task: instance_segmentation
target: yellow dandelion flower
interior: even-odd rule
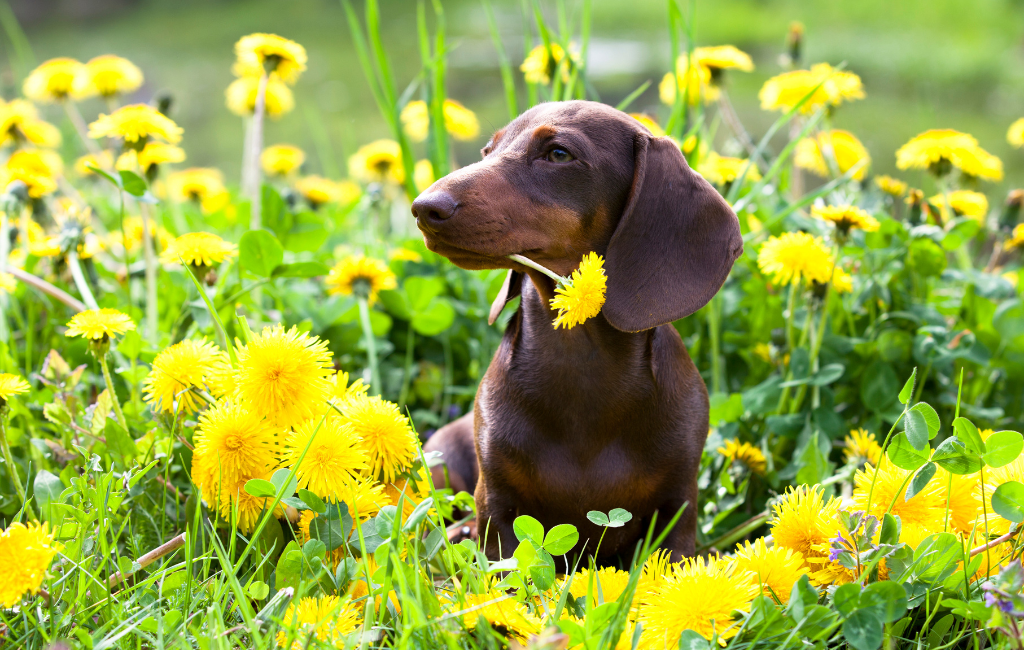
[[[112,168],[114,164],[114,158],[113,153],[109,150],[103,150],[98,153],[88,153],[75,160],[74,167],[75,172],[82,176],[96,175],[88,165],[105,170]]]
[[[0,534],[0,605],[7,609],[13,609],[26,594],[32,595],[40,591],[49,565],[61,548],[60,544],[55,542],[47,524],[30,523],[26,525],[16,521]]]
[[[844,455],[848,464],[862,465],[866,463],[877,464],[881,453],[881,447],[877,441],[875,434],[861,428],[850,431],[844,441],[845,445]]]
[[[234,517],[235,524],[241,532],[248,533],[253,531],[273,503],[273,499],[268,497],[256,497],[245,491],[245,486],[248,481],[255,479],[269,481],[272,477],[272,471],[268,471],[258,474],[241,476],[240,480],[234,485],[223,485],[219,494],[220,500],[218,512],[224,521],[230,521]],[[284,515],[284,508],[279,504],[272,514],[279,519]]]
[[[890,513],[899,517],[904,524],[916,524],[932,530],[942,530],[945,511],[945,490],[939,488],[937,482],[932,481],[909,501],[905,499],[906,486],[905,482],[912,472],[898,468],[882,460],[872,495],[871,507],[869,513],[879,518],[892,506]],[[868,511],[867,501],[875,471],[871,464],[867,464],[864,469],[858,470],[855,476],[854,503],[857,510]]]
[[[550,82],[554,73],[561,66],[561,77],[563,82],[569,82],[570,78],[569,65],[561,65],[566,56],[565,49],[557,43],[550,43],[549,48],[542,44],[535,47],[529,52],[519,69],[524,73],[524,78],[527,83],[546,85]],[[569,62],[574,64],[578,63],[578,54],[572,50],[569,54]]]
[[[850,205],[841,205],[837,206],[812,206],[812,215],[823,220],[833,223],[840,232],[845,233],[854,227],[869,232],[877,231],[880,225],[878,221],[866,211],[858,207]]]
[[[445,99],[442,106],[446,131],[455,139],[466,141],[476,138],[479,134],[479,122],[474,112],[455,100]],[[401,113],[400,118],[405,131],[412,141],[419,142],[426,140],[430,122],[428,106],[421,100],[415,100],[406,104]]]
[[[925,538],[938,532],[943,532],[941,527],[937,530],[932,530],[916,523],[907,523],[901,522],[901,527],[899,541],[905,544],[910,548],[916,550],[917,548]]]
[[[389,253],[389,260],[396,261],[417,262],[422,262],[423,258],[419,253],[410,249],[402,247],[398,247]]]
[[[11,154],[0,172],[0,186],[4,187],[14,180],[20,180],[26,184],[30,197],[39,198],[57,190],[57,179],[62,172],[63,164],[59,154],[52,150],[22,149]]]
[[[308,647],[320,647],[321,643],[331,647],[346,648],[345,637],[359,629],[361,622],[362,606],[349,602],[344,602],[337,596],[326,595],[314,597],[302,597],[297,604],[289,605],[282,620],[282,628],[276,635],[277,646],[291,650],[304,650]],[[294,627],[295,633],[294,637],[289,633]],[[293,639],[289,645],[289,638]]]
[[[30,389],[30,385],[21,377],[17,375],[8,373],[0,373],[0,403],[4,403],[13,396],[25,393]]]
[[[716,101],[720,95],[720,90],[712,84],[712,74],[708,68],[699,64],[689,65],[687,55],[683,54],[677,60],[675,72],[666,73],[659,85],[659,98],[664,104],[673,105],[676,100],[677,93],[684,93],[687,101],[691,105]]]
[[[989,209],[988,199],[984,194],[969,190],[956,190],[948,193],[949,204],[953,210],[953,215],[967,217],[979,222],[983,223]],[[950,216],[946,201],[946,195],[938,194],[930,197],[929,202],[936,206],[942,211],[944,218],[948,220]]]
[[[640,579],[637,584],[633,606],[637,606],[655,593],[664,579],[679,563],[671,563],[671,552],[666,549],[658,549],[653,551],[644,563]]]
[[[697,171],[707,180],[715,185],[724,186],[737,180],[748,164],[748,160],[732,157],[724,157],[712,151],[704,160],[697,165]],[[753,181],[761,180],[761,175],[756,165],[751,164],[746,172],[745,181]]]
[[[181,202],[195,201],[199,203],[202,210],[205,214],[210,214],[223,208],[230,202],[230,195],[223,182],[223,176],[219,170],[211,168],[190,168],[169,174],[167,178],[167,193],[173,200]]]
[[[64,335],[68,337],[74,337],[79,336],[87,339],[100,340],[113,337],[135,329],[135,324],[128,315],[114,309],[105,308],[96,310],[88,310],[75,314],[67,324],[68,328]]]
[[[344,418],[352,427],[361,440],[370,460],[370,477],[380,477],[384,483],[393,483],[397,475],[410,466],[416,458],[419,442],[408,420],[395,404],[374,396],[356,395],[344,406]]]
[[[215,370],[224,364],[226,355],[209,341],[186,339],[163,350],[154,358],[151,371],[143,382],[144,397],[154,410],[167,413],[175,413],[175,404],[180,413],[189,414],[198,411],[202,403],[198,400],[193,390],[209,391],[208,380]]]
[[[973,136],[951,129],[934,129],[922,133],[911,139],[896,152],[897,164],[898,169],[926,169],[937,175],[944,175],[952,168],[960,169],[970,175],[997,181],[1002,178],[1002,162],[982,149]]]
[[[133,143],[155,138],[173,144],[180,142],[183,130],[169,118],[159,112],[153,107],[143,104],[135,104],[121,107],[109,115],[101,114],[98,119],[89,125],[89,137],[96,139],[107,137],[123,139],[127,143]]]
[[[859,76],[853,73],[836,70],[826,63],[815,64],[810,70],[796,70],[780,74],[766,81],[759,93],[761,109],[786,111],[790,110],[807,97],[799,111],[804,114],[811,114],[823,106],[837,106],[846,101],[850,101],[864,98],[863,86]]]
[[[832,288],[839,294],[851,293],[853,290],[853,283],[852,276],[843,269],[837,266],[835,269],[832,279]]]
[[[802,554],[791,549],[780,546],[768,548],[763,538],[759,538],[752,544],[749,540],[743,545],[737,545],[735,556],[736,570],[741,573],[748,572],[754,576],[755,584],[761,586],[764,594],[770,598],[772,593],[784,606],[788,602],[793,586],[800,577],[808,572]]]
[[[391,183],[400,184],[404,182],[405,176],[402,159],[401,149],[398,143],[392,140],[382,139],[370,143],[360,148],[349,159],[349,172],[351,177],[367,182]]]
[[[1024,246],[1024,223],[1015,226],[1012,232],[1011,238],[1006,242],[1007,248],[1018,248]]]
[[[709,641],[715,634],[722,642],[736,635],[739,627],[734,618],[734,612],[748,612],[751,601],[761,592],[747,573],[737,571],[734,562],[723,559],[697,557],[688,559],[673,568],[653,593],[640,604],[639,619],[645,631],[645,637],[658,646],[673,647],[684,630],[693,630]]]
[[[24,95],[31,100],[42,103],[57,102],[63,101],[71,94],[73,83],[77,75],[82,74],[84,67],[82,63],[72,58],[61,57],[48,60],[36,67],[26,78],[22,87]]]
[[[89,60],[75,78],[72,89],[72,96],[76,99],[82,99],[97,95],[107,98],[134,92],[143,84],[143,74],[139,68],[126,59],[113,55],[102,55]]]
[[[155,165],[167,164],[183,162],[186,158],[184,150],[176,146],[159,142],[148,142],[143,149],[136,154],[137,165],[145,172]]]
[[[305,153],[297,146],[286,144],[277,144],[264,149],[260,157],[260,163],[265,173],[274,176],[287,176],[298,170],[305,161]]]
[[[940,467],[932,480],[939,489],[944,499],[948,501],[949,513],[949,524],[956,531],[968,535],[972,530],[975,522],[981,513],[980,484],[979,474],[958,475],[949,473]],[[979,529],[983,532],[983,524]]]
[[[833,496],[825,502],[823,490],[819,486],[809,487],[805,485],[788,490],[780,501],[773,505],[771,527],[772,535],[776,545],[799,552],[805,559],[816,554],[814,546],[821,543],[828,543],[832,536],[830,528],[831,521],[836,518],[841,502]]]
[[[370,305],[375,302],[380,291],[397,288],[397,282],[394,274],[382,260],[358,255],[351,255],[337,262],[331,270],[325,281],[328,293],[334,295],[355,295],[367,298]]]
[[[589,607],[596,607],[598,603],[607,603],[616,601],[625,590],[630,578],[630,573],[611,567],[605,567],[592,572],[587,568],[583,568],[573,576],[570,592],[573,597],[583,602],[590,591]],[[593,576],[593,584],[591,587],[591,576]]]
[[[235,51],[237,59],[234,70],[237,76],[257,76],[265,71],[276,73],[281,79],[290,84],[294,84],[306,68],[307,56],[305,49],[294,41],[273,34],[255,33],[243,37],[235,44]]]
[[[17,282],[13,275],[9,273],[0,272],[0,292],[11,294],[16,290]]]
[[[870,155],[862,143],[850,132],[838,129],[820,132],[817,136],[804,138],[798,141],[794,155],[794,165],[812,172],[821,177],[828,178],[833,176],[833,170],[839,174],[845,174],[856,166],[861,165],[852,177],[857,180],[864,180],[870,164]]]
[[[0,144],[4,144],[8,140],[13,140],[16,146],[23,146],[27,143],[37,146],[51,148],[59,146],[61,141],[60,131],[53,125],[41,119],[35,105],[23,99],[15,99],[6,103],[0,103]]]
[[[629,115],[635,119],[651,132],[652,135],[656,137],[661,137],[665,135],[664,129],[658,124],[654,117],[643,113],[630,113]]]
[[[748,469],[756,474],[764,476],[767,466],[767,461],[762,451],[758,447],[746,442],[739,443],[736,439],[730,439],[725,442],[725,446],[717,449],[718,452],[730,461],[743,463]]]
[[[286,437],[283,463],[293,467],[298,466],[296,477],[300,488],[307,489],[323,499],[333,501],[342,500],[344,489],[357,483],[360,473],[368,468],[368,459],[361,440],[349,424],[334,416],[329,416],[321,422],[321,418],[312,418],[299,425]]]
[[[604,260],[598,253],[591,252],[584,256],[577,270],[573,272],[566,283],[559,283],[555,290],[555,297],[550,300],[551,308],[559,311],[552,325],[557,329],[561,327],[570,329],[597,315],[603,306],[606,297],[607,279],[603,266]]]
[[[161,262],[165,264],[178,264],[182,262],[191,266],[201,266],[212,267],[237,254],[237,246],[220,238],[216,234],[202,232],[184,234],[170,242],[166,249],[161,255]]]
[[[232,113],[244,117],[253,115],[257,99],[260,77],[247,75],[234,80],[225,91],[226,106]],[[275,73],[268,77],[264,98],[265,115],[275,119],[294,110],[295,102],[293,92]]]
[[[362,379],[355,379],[350,385],[348,381],[349,377],[348,372],[338,372],[331,376],[329,380],[332,385],[332,396],[335,400],[336,405],[343,410],[346,403],[354,397],[360,395],[364,396],[368,393],[368,388],[364,383]]]
[[[797,283],[802,280],[826,283],[831,279],[834,263],[831,252],[821,239],[804,232],[789,232],[777,237],[772,236],[762,246],[758,255],[758,266],[763,273],[769,276],[774,284],[781,286]]]
[[[746,72],[753,72],[754,66],[751,56],[732,45],[722,45],[720,46],[710,46],[698,47],[693,50],[693,55],[696,62],[710,70],[713,76],[724,69],[736,69]]]
[[[464,603],[455,602],[448,608],[456,612],[464,612],[461,619],[468,630],[476,629],[478,618],[484,618],[497,632],[523,639],[539,632],[542,626],[541,621],[527,610],[523,604],[516,601],[500,590],[495,590],[482,594],[466,594]]]
[[[907,192],[908,188],[907,183],[887,175],[880,175],[875,177],[875,182],[879,189],[885,193],[897,198],[902,196]]]
[[[341,203],[343,190],[338,183],[316,175],[310,175],[295,181],[295,188],[310,204],[315,209],[327,203]]]
[[[1008,143],[1017,148],[1024,148],[1024,118],[1020,118],[1012,123],[1007,132],[1007,139]]]
[[[333,373],[331,355],[326,342],[299,331],[294,327],[286,331],[281,325],[265,327],[261,333],[253,336],[239,351],[239,366],[236,379],[238,398],[281,428],[296,426],[322,412],[332,389],[328,379]]]
[[[434,183],[435,180],[432,163],[428,159],[424,159],[417,162],[414,167],[414,182],[418,191],[423,192]]]

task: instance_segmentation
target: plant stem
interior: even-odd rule
[[[413,360],[413,353],[415,341],[415,333],[410,323],[407,334],[405,359],[403,377],[398,403],[399,408],[403,408],[407,402],[411,379]]]
[[[871,485],[869,491],[867,503],[865,509],[866,514],[871,514],[871,503],[875,486],[880,469],[885,457],[885,451],[889,441],[898,424],[907,413],[907,405],[905,405],[904,410],[894,423],[887,435],[881,447],[878,463],[873,474]]]
[[[7,413],[7,407],[5,403],[0,409],[0,450],[2,453],[17,494],[21,501],[29,518],[33,520],[39,520],[28,501],[26,492],[18,474],[17,467],[14,461],[7,437],[7,429],[6,425]]]
[[[155,231],[150,221],[150,212],[148,203],[139,202],[143,231],[143,240],[145,271],[146,299],[146,318],[147,322],[146,329],[147,339],[151,344],[156,345],[158,334],[157,328],[158,324],[157,279],[157,270],[153,244],[153,236]]]
[[[92,154],[97,155],[100,153],[100,149],[96,141],[88,137],[86,124],[82,116],[75,103],[68,98],[61,102],[63,106],[66,114],[86,148]]]
[[[75,250],[70,250],[67,254],[67,263],[75,284],[81,294],[83,301],[90,309],[95,310],[99,308],[82,270]]]
[[[367,351],[368,361],[371,373],[370,390],[370,394],[382,395],[382,388],[377,355],[375,340],[371,324],[368,302],[367,298],[360,296],[358,299],[360,321],[365,339]]]
[[[711,351],[712,393],[721,393],[723,381],[720,354],[720,327],[721,327],[719,310],[720,304],[720,299],[717,295],[711,299],[708,308],[708,315],[707,319]]]
[[[519,254],[510,254],[508,258],[534,270],[538,271],[547,276],[556,282],[556,284],[561,284],[567,282],[567,279],[539,264]]]
[[[264,70],[259,82],[252,121],[252,136],[250,154],[247,164],[250,165],[250,180],[252,184],[250,188],[251,208],[251,221],[250,228],[256,230],[261,228],[261,171],[259,162],[263,146],[263,125],[265,109],[266,90],[268,81],[268,75]]]
[[[105,383],[110,394],[115,415],[119,423],[127,433],[129,429],[118,399],[109,370],[105,354],[101,355],[96,355],[100,364]]]

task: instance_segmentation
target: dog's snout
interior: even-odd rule
[[[447,220],[453,216],[458,205],[456,201],[449,193],[442,191],[435,191],[422,194],[412,203],[411,209],[415,218],[420,221],[438,222]]]

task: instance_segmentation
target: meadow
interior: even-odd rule
[[[654,19],[671,53],[667,68],[602,97],[589,74],[590,49],[615,11],[582,3],[525,4],[515,48],[510,47],[507,6],[478,5],[496,65],[480,118],[440,1],[422,2],[398,19],[375,0],[340,2],[344,77],[377,112],[362,126],[339,127],[317,107],[315,89],[330,82],[315,49],[281,35],[239,30],[222,42],[206,41],[225,61],[215,94],[183,82],[170,94],[147,92],[148,67],[112,51],[76,60],[69,51],[35,62],[29,35],[0,7],[13,84],[0,106],[0,502],[0,647],[23,648],[687,648],[1023,648],[1024,440],[1024,306],[1020,293],[1024,190],[1015,189],[1024,153],[1024,110],[999,122],[971,102],[898,136],[886,102],[872,110],[873,86],[843,55],[811,58],[808,26],[774,17],[759,29],[776,30],[776,62],[765,67],[698,20],[698,4],[667,0]],[[674,323],[709,388],[712,419],[698,477],[698,557],[672,562],[652,528],[631,559],[606,567],[579,553],[585,541],[571,524],[545,528],[527,515],[516,520],[517,548],[489,560],[475,540],[450,541],[447,528],[472,518],[473,498],[429,479],[437,458],[421,445],[436,429],[466,413],[514,308],[491,327],[486,319],[506,271],[465,271],[426,249],[408,204],[436,179],[471,161],[491,129],[541,101],[611,98],[655,135],[671,138],[694,168],[722,194],[738,215],[745,247],[722,291],[698,313]],[[606,272],[595,254],[561,284],[557,327],[599,318]],[[979,53],[958,72],[980,87],[1007,73]],[[617,509],[587,514],[598,527],[621,528],[634,514]],[[992,8],[964,22],[967,44]],[[717,20],[757,15],[734,7]],[[278,136],[302,132],[303,148]],[[405,45],[393,48],[395,29],[405,30]],[[41,34],[49,52],[61,39]]]

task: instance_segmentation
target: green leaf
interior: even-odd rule
[[[407,298],[411,311],[418,312],[425,310],[434,298],[440,295],[444,288],[444,282],[442,278],[435,276],[414,276],[406,279],[402,286]]]
[[[430,509],[433,505],[433,497],[427,497],[417,504],[408,518],[404,523],[402,530],[406,532],[414,531],[426,518],[429,513]]]
[[[883,623],[892,623],[898,620],[906,613],[908,604],[905,591],[899,583],[888,581],[879,581],[868,585],[860,595],[860,609],[871,608],[877,613]]]
[[[39,511],[43,518],[49,520],[53,518],[50,512],[50,505],[55,504],[60,502],[60,496],[64,489],[64,486],[59,477],[44,469],[37,472],[33,482],[33,489],[35,500],[39,508]]]
[[[277,278],[283,277],[290,278],[310,278],[327,275],[330,271],[329,267],[319,262],[309,261],[287,264],[281,264],[275,267],[272,272],[272,277]]]
[[[137,359],[142,349],[142,338],[137,331],[132,330],[124,334],[117,342],[117,350],[131,361]]]
[[[936,466],[934,462],[929,462],[924,465],[916,472],[907,488],[905,495],[905,501],[909,501],[926,487],[929,482],[934,476],[936,472]]]
[[[819,432],[815,431],[799,459],[800,467],[796,474],[796,483],[812,485],[819,483],[832,473],[833,466],[821,448],[819,441]]]
[[[553,555],[564,555],[578,543],[579,539],[579,534],[575,526],[568,524],[558,524],[548,531],[544,538],[543,549]]]
[[[425,336],[434,336],[446,330],[454,323],[455,311],[448,299],[438,298],[433,301],[427,309],[414,313],[410,324],[416,332]]]
[[[405,293],[397,290],[381,290],[378,295],[383,306],[389,313],[402,320],[410,321],[413,317]]]
[[[297,487],[297,476],[292,478],[291,482],[286,487],[285,485],[291,473],[289,469],[281,468],[274,472],[270,480],[278,492],[282,492],[283,496],[289,497],[294,494]]]
[[[269,586],[265,583],[261,581],[254,581],[248,586],[247,591],[249,597],[255,600],[264,600],[269,594]]]
[[[552,556],[545,551],[542,550],[537,553],[537,559],[529,568],[529,573],[536,587],[542,591],[550,589],[554,584],[556,575],[554,562]]]
[[[533,542],[527,539],[523,539],[513,554],[513,558],[517,561],[518,568],[523,572],[527,571],[529,567],[533,565],[537,556],[537,549]]]
[[[859,609],[851,614],[843,624],[842,629],[844,637],[848,644],[856,650],[877,650],[881,645],[883,634],[883,625],[877,612],[871,609]]]
[[[1017,459],[1024,447],[1024,437],[1016,431],[1006,430],[992,433],[985,442],[987,450],[982,457],[986,464],[993,468],[1003,467]]]
[[[320,497],[308,490],[299,488],[298,492],[298,496],[308,507],[311,510],[318,514],[323,514],[327,511],[327,506]]]
[[[916,450],[923,450],[927,449],[929,440],[929,430],[924,415],[918,411],[911,410],[907,413],[905,421],[905,431],[907,439]]]
[[[116,178],[100,168],[90,163],[86,163],[85,165],[88,169],[106,179],[116,187],[123,190],[120,178]]]
[[[239,262],[242,268],[260,277],[270,277],[274,270],[283,262],[283,248],[279,241],[272,233],[262,230],[250,230],[243,234],[239,242]]]
[[[620,527],[631,520],[634,516],[628,511],[621,508],[614,508],[609,513],[609,527]]]
[[[845,373],[845,366],[840,363],[832,363],[826,365],[813,374],[808,381],[809,385],[819,387],[828,385],[839,379]]]
[[[587,514],[587,518],[596,525],[601,526],[608,526],[609,520],[608,516],[604,513],[600,511],[589,511]]]
[[[907,404],[912,397],[916,379],[917,369],[915,366],[910,377],[906,382],[898,395],[899,401],[904,404]]]
[[[953,425],[954,430],[957,436],[964,445],[968,452],[980,455],[986,453],[986,446],[977,428],[969,419],[963,417],[959,417],[954,420]]]
[[[126,431],[113,419],[107,419],[104,428],[104,435],[106,439],[108,449],[116,455],[120,457],[119,459],[125,467],[129,467],[135,457],[138,453],[137,447],[134,441]]]
[[[694,630],[684,630],[679,639],[678,650],[710,650],[711,646],[710,642]]]
[[[738,420],[743,416],[744,408],[741,393],[713,393],[710,397],[710,407],[709,420],[712,425],[717,425],[723,422],[734,422]]]
[[[528,540],[534,542],[538,547],[543,546],[544,533],[544,529],[542,524],[534,518],[527,515],[521,515],[514,520],[513,525],[513,531],[519,541]]]
[[[245,484],[244,488],[246,493],[257,498],[274,498],[276,495],[276,488],[274,484],[264,479],[250,479]]]
[[[919,402],[912,407],[911,411],[919,412],[925,419],[929,433],[929,439],[934,439],[941,426],[939,417],[935,409],[928,404],[923,402]]]
[[[993,510],[1000,516],[1014,523],[1024,523],[1024,484],[1016,481],[1009,481],[997,487],[992,496],[992,502]]]
[[[900,528],[900,521],[890,513],[885,513],[882,519],[879,544],[895,544],[899,542]]]
[[[325,544],[328,550],[333,550],[344,544],[352,527],[353,522],[346,503],[330,504],[325,514],[315,516],[310,523],[309,533],[311,538],[319,540]]]
[[[144,195],[148,188],[146,181],[142,178],[133,172],[128,170],[119,170],[119,174],[121,179],[121,184],[124,190],[133,196],[140,197]]]
[[[833,599],[833,603],[837,611],[844,617],[850,616],[857,608],[859,603],[861,591],[861,585],[856,582],[852,582],[839,586],[836,590]]]
[[[907,439],[906,432],[901,432],[894,437],[887,449],[887,457],[899,468],[911,471],[915,471],[929,461],[928,451],[919,450],[914,448]]]

